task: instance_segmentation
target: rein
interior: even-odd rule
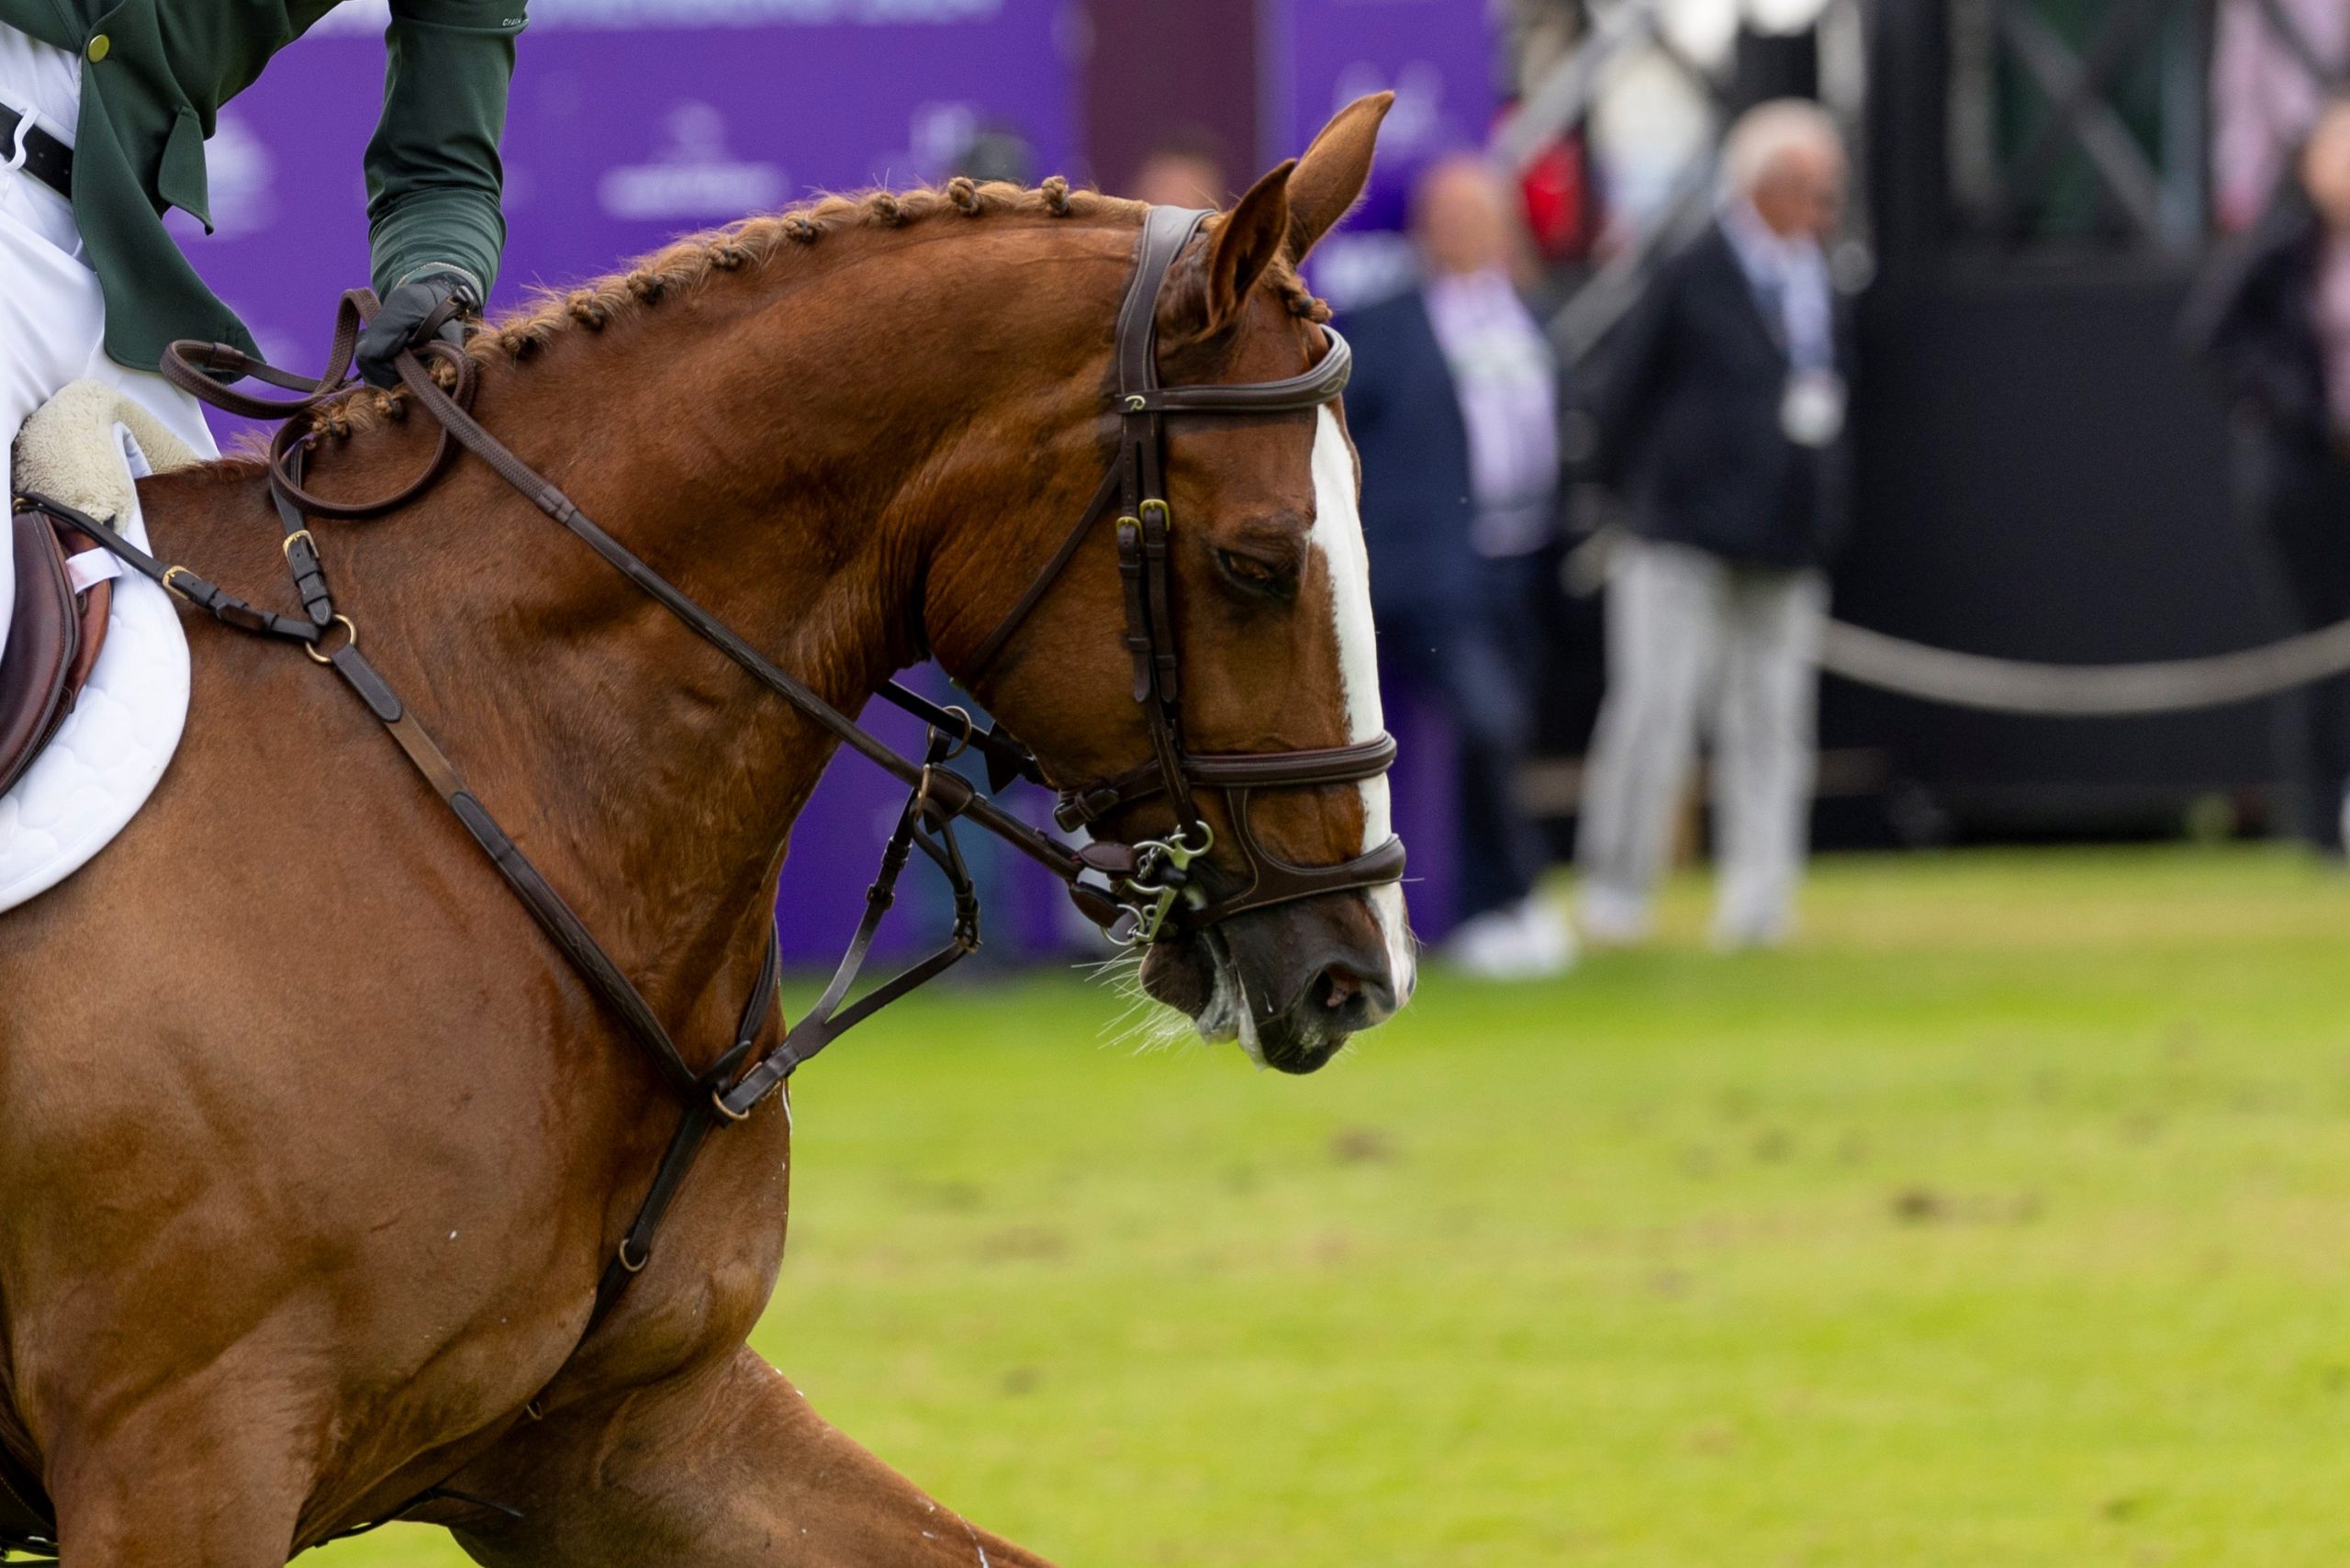
[[[599,1280],[584,1341],[652,1260],[655,1234],[711,1131],[744,1120],[800,1067],[850,1028],[944,972],[979,945],[979,902],[954,834],[957,821],[969,821],[1044,866],[1067,885],[1079,907],[1114,938],[1138,947],[1257,908],[1400,880],[1404,857],[1398,839],[1337,866],[1298,867],[1267,854],[1248,823],[1252,790],[1356,783],[1385,772],[1395,754],[1391,736],[1330,749],[1243,755],[1191,754],[1183,744],[1168,545],[1173,519],[1164,486],[1165,420],[1170,416],[1278,414],[1315,410],[1341,394],[1352,358],[1341,337],[1308,373],[1269,384],[1161,387],[1156,375],[1155,312],[1167,278],[1208,213],[1151,208],[1116,329],[1118,454],[1091,506],[982,646],[968,680],[990,667],[1101,521],[1113,513],[1134,692],[1150,733],[1152,759],[1129,774],[1062,793],[1056,816],[1066,831],[1096,827],[1124,810],[1164,796],[1176,819],[1169,837],[1130,844],[1102,838],[1073,848],[1011,814],[946,765],[969,747],[983,753],[993,787],[1046,777],[1035,756],[999,729],[982,734],[964,709],[937,705],[891,681],[880,694],[930,726],[922,760],[898,753],[781,668],[605,531],[471,416],[476,364],[462,349],[434,338],[396,360],[402,384],[440,426],[432,457],[396,493],[358,502],[328,500],[304,487],[305,458],[318,434],[319,406],[348,388],[355,343],[376,302],[364,289],[342,297],[327,373],[308,380],[218,343],[173,342],[162,364],[167,379],[213,406],[241,416],[281,420],[266,467],[301,617],[259,609],[193,572],[142,552],[108,525],[39,495],[17,500],[81,528],[139,573],[236,630],[295,644],[344,680],[488,857],[535,921],[631,1035],[683,1111],[678,1127]],[[639,990],[483,804],[460,770],[360,650],[359,629],[338,609],[307,520],[374,518],[416,499],[443,473],[464,448],[754,678],[910,790],[853,938],[819,1002],[765,1057],[749,1066],[776,1002],[780,953],[773,932],[731,1045],[707,1070],[696,1071]],[[953,934],[945,946],[853,1001],[848,999],[914,850],[939,868],[955,897]],[[1211,902],[1190,870],[1214,843],[1195,792],[1222,790],[1248,885]],[[230,390],[218,379],[252,377],[298,394],[280,400]]]

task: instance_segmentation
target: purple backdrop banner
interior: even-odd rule
[[[674,237],[826,189],[928,180],[945,174],[978,131],[1003,128],[1027,144],[1038,174],[1062,167],[1073,150],[1073,78],[1062,57],[1064,0],[541,0],[520,46],[505,147],[509,239],[498,298],[601,273]],[[207,238],[174,213],[197,265],[284,364],[323,351],[335,294],[367,277],[361,156],[380,106],[384,56],[379,28],[364,4],[346,6],[273,64],[262,81],[227,109],[207,154],[218,232]],[[726,26],[613,25],[677,17],[830,18]]]
[[[520,48],[505,145],[510,234],[497,300],[602,273],[677,236],[827,189],[910,184],[943,176],[979,132],[1007,132],[1028,148],[1033,176],[1064,168],[1073,152],[1073,76],[1064,61],[1064,0],[538,0]],[[207,156],[218,231],[207,237],[173,214],[197,267],[250,324],[273,361],[301,368],[322,363],[336,296],[367,280],[362,156],[382,101],[384,7],[358,3],[336,12],[225,112]],[[780,905],[787,952],[796,964],[829,962],[849,935],[901,795],[883,777],[850,758],[833,768],[797,827]],[[1065,901],[1053,884],[990,845],[967,845],[987,892],[991,947],[1031,953],[1066,944]],[[948,905],[917,867],[887,948],[943,940]],[[880,729],[912,748],[920,735],[876,712]],[[462,758],[464,736],[444,739]]]
[[[1482,145],[1498,103],[1494,89],[1497,37],[1483,0],[1262,0],[1267,34],[1263,50],[1267,109],[1261,120],[1276,145],[1263,150],[1272,160],[1300,152],[1334,111],[1366,94],[1393,89],[1398,97],[1382,131],[1380,165],[1365,204],[1349,223],[1352,229],[1400,229],[1412,174],[1433,154]]]

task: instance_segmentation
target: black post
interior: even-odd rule
[[[1945,0],[1878,0],[1870,12],[1871,51],[1869,152],[1870,200],[1880,278],[1893,284],[1931,269],[1942,254],[1949,231],[1948,98],[1949,15]]]
[[[1788,97],[1817,99],[1819,90],[1817,28],[1782,34],[1757,33],[1751,26],[1742,26],[1737,38],[1730,100],[1734,111],[1742,111],[1763,102]]]

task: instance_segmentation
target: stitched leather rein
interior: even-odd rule
[[[1209,213],[1162,207],[1148,211],[1115,333],[1118,443],[1113,466],[1080,519],[980,648],[967,680],[990,668],[1102,521],[1113,513],[1134,692],[1151,738],[1151,759],[1120,778],[1062,791],[1056,817],[1071,832],[1164,796],[1176,825],[1169,837],[1129,844],[1103,837],[1073,848],[1012,815],[945,765],[969,746],[984,753],[992,788],[1046,777],[1033,755],[1000,729],[980,733],[966,711],[934,704],[892,681],[881,694],[931,726],[923,759],[901,756],[781,668],[626,548],[484,429],[468,412],[477,368],[464,350],[436,339],[397,358],[403,386],[441,428],[433,456],[397,493],[358,502],[330,500],[303,487],[304,458],[318,432],[319,406],[346,389],[357,336],[376,305],[364,289],[343,297],[327,374],[308,380],[219,344],[176,342],[163,358],[165,376],[205,401],[244,417],[281,419],[267,471],[301,617],[258,609],[180,565],[165,565],[98,521],[38,495],[17,500],[78,526],[139,572],[235,629],[293,643],[343,678],[497,867],[532,915],[640,1046],[685,1113],[640,1206],[599,1282],[590,1332],[649,1261],[655,1232],[711,1131],[743,1119],[835,1037],[949,968],[979,944],[979,901],[954,836],[957,821],[967,819],[1054,871],[1084,913],[1115,939],[1141,946],[1246,911],[1400,880],[1405,857],[1396,838],[1336,866],[1298,867],[1268,854],[1248,824],[1252,791],[1357,783],[1385,772],[1395,755],[1392,736],[1329,749],[1238,755],[1194,754],[1184,749],[1169,548],[1173,519],[1163,480],[1167,419],[1312,412],[1338,397],[1350,373],[1351,351],[1335,331],[1325,357],[1303,375],[1269,383],[1161,387],[1156,367],[1156,308],[1168,277]],[[852,941],[819,1002],[767,1055],[749,1066],[775,1003],[778,953],[773,938],[731,1045],[706,1071],[695,1070],[643,996],[473,792],[460,771],[360,651],[356,626],[338,611],[307,519],[376,517],[415,499],[443,472],[463,446],[756,680],[911,790]],[[946,946],[849,1003],[848,995],[915,848],[940,868],[955,895],[954,935]],[[1195,792],[1221,790],[1245,874],[1235,890],[1211,901],[1190,870],[1214,843]],[[290,400],[252,397],[220,385],[248,375],[302,395]],[[445,366],[446,391],[428,365]]]

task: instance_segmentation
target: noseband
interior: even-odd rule
[[[64,519],[174,595],[239,631],[295,644],[343,678],[490,859],[535,921],[643,1051],[684,1111],[677,1129],[599,1283],[589,1331],[649,1261],[655,1232],[711,1131],[744,1120],[797,1069],[852,1026],[943,972],[979,946],[979,900],[955,837],[957,822],[970,821],[1054,872],[1083,912],[1114,937],[1138,946],[1295,899],[1385,885],[1401,879],[1404,850],[1396,838],[1337,866],[1297,867],[1267,852],[1252,828],[1248,804],[1257,790],[1355,784],[1384,773],[1395,754],[1392,737],[1320,750],[1230,755],[1192,753],[1184,746],[1169,548],[1174,520],[1163,483],[1168,418],[1312,412],[1339,396],[1351,365],[1348,347],[1334,331],[1322,362],[1300,376],[1264,384],[1161,387],[1156,374],[1156,307],[1169,273],[1208,214],[1157,207],[1149,212],[1116,330],[1118,447],[1113,466],[1082,517],[981,647],[968,679],[987,670],[1103,519],[1113,514],[1135,700],[1142,708],[1153,755],[1130,773],[1062,793],[1056,816],[1072,833],[1164,796],[1176,824],[1168,838],[1128,844],[1099,837],[1075,849],[1005,811],[946,765],[969,746],[984,752],[993,786],[1045,775],[1026,747],[891,682],[880,693],[932,727],[923,760],[901,755],[834,708],[639,558],[489,433],[469,412],[478,369],[463,350],[436,340],[396,361],[404,386],[442,430],[433,456],[415,479],[392,495],[351,503],[316,495],[303,487],[305,459],[319,431],[319,407],[346,389],[357,336],[376,305],[366,290],[344,296],[326,375],[304,379],[220,344],[174,342],[163,358],[164,375],[202,400],[244,417],[282,420],[267,468],[300,616],[260,609],[182,566],[153,558],[105,523],[41,496],[18,496],[17,505]],[[459,768],[358,648],[358,629],[337,609],[308,519],[375,517],[417,498],[445,468],[460,446],[475,455],[751,677],[911,790],[853,939],[822,998],[764,1056],[753,1060],[776,1005],[778,953],[771,929],[760,974],[732,1040],[708,1070],[696,1070],[636,987],[475,793]],[[936,864],[955,894],[954,936],[947,946],[850,1002],[848,998],[914,850]],[[1243,875],[1236,890],[1211,900],[1192,873],[1215,839],[1195,800],[1201,790],[1221,790]],[[221,385],[248,375],[302,394],[294,399],[258,398]]]
[[[1355,784],[1386,773],[1397,749],[1390,734],[1339,747],[1258,754],[1197,754],[1185,746],[1181,702],[1181,673],[1171,610],[1173,514],[1165,486],[1166,419],[1180,416],[1259,416],[1316,411],[1340,396],[1351,374],[1352,350],[1333,330],[1328,353],[1301,375],[1267,383],[1162,387],[1157,374],[1156,315],[1167,278],[1209,213],[1155,207],[1147,215],[1136,266],[1117,320],[1115,360],[1120,440],[1113,467],[1061,546],[975,654],[964,681],[975,682],[990,667],[1105,516],[1113,511],[1133,699],[1142,709],[1153,751],[1150,760],[1110,780],[1062,791],[1055,818],[1066,831],[1094,830],[1123,810],[1164,796],[1176,819],[1171,836],[1132,846],[1135,868],[1112,874],[1123,908],[1108,927],[1114,938],[1145,946],[1170,932],[1200,929],[1235,914],[1321,894],[1366,889],[1401,880],[1404,846],[1396,836],[1352,859],[1331,866],[1300,867],[1270,854],[1253,830],[1249,805],[1255,790]],[[1245,873],[1240,888],[1217,900],[1191,899],[1191,866],[1214,847],[1214,832],[1198,811],[1194,789],[1218,790]]]

